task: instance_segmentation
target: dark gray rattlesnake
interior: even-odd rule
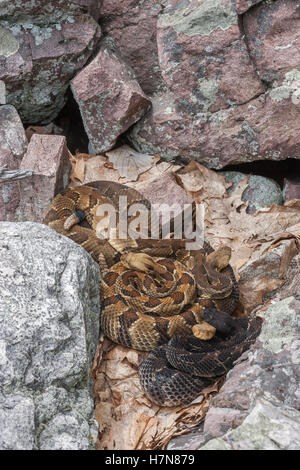
[[[240,355],[248,349],[255,340],[261,329],[262,319],[258,317],[253,319],[243,318],[234,319],[226,313],[211,309],[204,309],[203,318],[217,329],[214,337],[205,341],[190,335],[184,336],[176,336],[166,344],[154,349],[142,363],[139,370],[140,381],[147,396],[158,405],[173,406],[188,404],[199,395],[201,391],[213,383],[216,379],[229,371]]]
[[[66,190],[52,201],[44,214],[44,223],[83,246],[100,265],[103,273],[101,327],[105,334],[115,342],[140,350],[152,351],[140,368],[140,381],[148,396],[157,403],[169,406],[190,401],[216,377],[226,372],[241,353],[247,349],[259,332],[260,324],[258,320],[233,320],[228,313],[232,313],[238,300],[237,284],[232,269],[229,264],[230,250],[227,246],[215,252],[206,242],[200,249],[191,252],[185,249],[185,240],[130,240],[113,240],[99,239],[95,233],[99,218],[96,211],[100,204],[114,204],[119,221],[118,206],[118,196],[127,194],[129,207],[132,203],[141,202],[149,209],[150,205],[138,191],[116,183],[101,181],[92,184]],[[201,359],[200,376],[196,376],[190,365],[193,359],[198,360],[200,354],[196,348],[194,333],[201,337],[206,337],[208,325],[216,322],[217,335],[209,341],[197,341],[204,349],[205,359]],[[187,348],[179,372],[174,372],[173,357],[179,358],[183,345]],[[182,371],[184,361],[188,364],[188,371]],[[173,336],[168,349],[161,345],[168,342]],[[173,364],[170,368],[165,358]],[[186,343],[186,335],[192,337]],[[196,334],[195,326],[201,329]]]

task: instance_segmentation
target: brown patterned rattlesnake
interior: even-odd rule
[[[117,183],[102,181],[75,188],[69,189],[55,197],[45,212],[43,222],[58,232],[67,236],[85,248],[100,265],[104,277],[101,284],[102,294],[101,329],[113,341],[132,348],[147,351],[153,351],[142,365],[140,371],[141,383],[149,397],[157,403],[171,406],[192,400],[212,379],[219,375],[216,365],[224,355],[225,365],[221,370],[223,374],[243,350],[248,347],[258,333],[260,324],[246,321],[233,320],[230,316],[236,306],[238,299],[238,290],[233,271],[229,264],[230,248],[224,247],[215,252],[206,242],[201,248],[191,251],[185,250],[185,240],[166,239],[162,240],[140,239],[109,240],[100,238],[97,234],[97,225],[104,220],[103,213],[99,215],[98,207],[103,204],[112,204],[116,210],[117,227],[121,219],[118,210],[119,196],[126,196],[128,207],[137,202],[143,204],[148,211],[151,205],[139,192]],[[205,344],[206,355],[211,361],[210,376],[198,377],[181,370],[168,369],[166,357],[170,360],[172,354],[167,355],[165,345],[170,339],[193,335],[194,340]],[[226,316],[226,321],[212,325],[217,315]],[[157,368],[167,373],[164,379],[155,374]],[[186,352],[187,357],[197,357],[193,349]],[[224,337],[223,323],[230,326],[225,328],[228,339]],[[170,388],[172,375],[174,386]],[[205,316],[211,319],[207,323]],[[174,352],[174,340],[171,346]],[[212,337],[217,330],[216,337]]]

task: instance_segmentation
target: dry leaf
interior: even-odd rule
[[[129,186],[134,188],[142,193],[144,188],[147,183],[148,186],[150,182],[161,178],[164,173],[173,173],[177,171],[182,166],[168,162],[162,161],[152,166],[147,172],[140,174],[138,180],[133,182],[125,183]]]
[[[232,185],[227,183],[226,182],[225,177],[205,167],[197,162],[192,161],[184,168],[178,171],[175,175],[177,181],[185,190],[185,191],[199,203],[208,197],[221,197],[226,193],[226,189]]]
[[[83,153],[76,151],[74,158],[76,159],[80,159],[83,158],[87,160],[93,157],[94,155],[89,154],[85,153]]]
[[[74,185],[82,183],[84,180],[84,169],[85,171],[84,162],[84,157],[80,158],[80,156],[78,159],[76,153],[74,156],[68,149],[68,152],[69,160],[71,164],[70,181],[71,181],[70,186],[74,186]]]
[[[186,433],[202,421],[207,411],[210,397],[218,390],[217,384],[207,389],[201,395],[198,401],[194,401],[191,405],[171,408],[160,407],[150,402],[145,395],[140,385],[138,374],[138,368],[141,361],[147,354],[120,346],[116,346],[106,355],[103,351],[106,344],[101,340],[95,357],[93,370],[95,398],[95,414],[100,425],[99,432],[98,449],[119,450],[148,449],[165,449],[171,438]],[[115,397],[120,397],[117,403]]]
[[[82,183],[83,183],[85,175],[85,162],[83,158],[79,158],[81,159],[77,159],[73,170],[73,178],[78,180]]]
[[[106,152],[109,160],[113,165],[114,169],[118,171],[120,176],[127,179],[131,181],[137,181],[139,174],[143,173],[153,166],[160,158],[158,155],[153,155],[143,154],[136,151],[127,145],[124,145],[116,149]]]
[[[101,180],[121,183],[138,190],[141,192],[145,185],[154,180],[160,177],[163,173],[174,172],[182,166],[166,162],[161,162],[157,163],[160,157],[156,156],[152,165],[149,169],[139,174],[137,180],[130,180],[124,177],[121,177],[119,172],[109,160],[107,156],[101,155],[78,154],[72,155],[69,151],[69,156],[72,168],[70,178],[71,182],[71,186],[75,186]],[[77,163],[79,159],[82,163]],[[84,172],[83,169],[83,163],[84,161]]]
[[[269,293],[274,291],[280,287],[284,284],[284,280],[276,279],[272,279],[268,277],[260,276],[262,277],[256,277],[252,279],[248,280],[244,283],[239,283],[240,292],[240,296],[242,304],[251,311],[255,306],[262,305],[265,299],[264,296]]]

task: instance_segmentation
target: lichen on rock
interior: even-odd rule
[[[5,28],[1,27],[0,28],[0,57],[1,55],[7,58],[17,52],[19,48],[19,43],[15,38],[11,32]]]
[[[160,17],[160,21],[167,26],[173,26],[178,33],[183,33],[189,36],[199,35],[204,36],[210,35],[214,31],[219,28],[225,30],[231,27],[237,20],[237,15],[235,11],[232,7],[231,1],[209,0],[198,2],[188,2],[188,5],[180,9],[175,5],[172,9],[172,2],[170,7],[166,9],[164,13]]]

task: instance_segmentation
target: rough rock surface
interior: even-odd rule
[[[2,105],[6,104],[6,89],[4,81],[0,80],[0,105]]]
[[[19,185],[17,181],[9,181],[5,182],[0,182],[0,221],[4,220],[13,221],[15,220],[15,214],[20,200]],[[18,168],[16,160],[13,155],[9,150],[0,147],[0,168],[4,166],[6,170],[13,170]]]
[[[141,118],[149,107],[150,103],[140,87],[131,68],[125,63],[115,47],[112,40],[104,38],[101,42],[99,51],[91,63],[82,70],[71,82],[72,91],[80,109],[85,129],[88,136],[90,153],[99,153],[111,149],[114,145],[118,136],[124,132],[133,124]]]
[[[163,79],[168,89],[155,94],[152,98],[152,109],[131,129],[129,138],[137,150],[147,153],[159,153],[163,158],[170,159],[179,156],[187,160],[195,159],[212,168],[221,168],[229,164],[262,159],[278,160],[290,157],[299,158],[300,141],[297,123],[299,118],[300,78],[298,43],[300,22],[298,4],[292,0],[259,3],[246,11],[242,8],[245,12],[242,16],[238,16],[230,1],[216,1],[206,0],[200,3],[195,0],[184,2],[177,0],[168,0],[158,18],[157,33],[159,63]]]
[[[108,34],[114,41],[120,52],[135,72],[138,81],[144,92],[148,95],[152,95],[167,87],[162,79],[157,50],[157,35],[156,30],[158,17],[163,8],[163,1],[151,0],[135,1],[137,0],[128,0],[120,2],[120,0],[103,0],[100,12],[100,23],[104,34]]]
[[[22,122],[16,110],[13,106],[9,105],[0,106],[0,146],[5,149],[11,152],[15,160],[21,160],[26,151],[28,142]],[[11,164],[16,168],[18,164],[18,162],[14,163]]]
[[[76,13],[87,12],[97,20],[100,12],[101,0],[31,0],[29,3],[28,0],[17,0],[13,2],[9,0],[2,0],[0,7],[0,20],[12,16],[16,19],[24,19],[29,20],[34,18],[38,21],[42,22],[50,18],[48,17],[59,19],[64,13]]]
[[[284,178],[283,194],[283,198],[285,202],[294,199],[300,199],[300,176],[293,178]]]
[[[71,167],[68,155],[68,150],[66,144],[66,138],[63,136],[53,135],[33,134],[30,140],[27,151],[20,165],[20,170],[32,170],[35,174],[19,181],[20,195],[20,203],[17,212],[18,220],[22,221],[26,220],[38,222],[42,220],[42,215],[44,211],[54,197],[68,186]]]
[[[19,223],[1,222],[0,227],[0,294],[1,298],[0,311],[1,336],[0,347],[0,449],[75,449],[87,449],[92,447],[97,433],[93,413],[92,387],[90,376],[90,368],[99,333],[99,269],[88,254],[76,244],[45,226],[29,222]]]
[[[263,0],[236,0],[236,10],[239,15],[240,15],[244,13],[250,8],[256,4],[261,2]]]
[[[19,116],[15,108],[10,105],[0,106],[0,168],[4,166],[6,170],[14,170],[19,168],[20,161],[27,149],[27,140],[23,126]],[[0,182],[0,220],[7,220],[11,221],[15,220],[15,213],[19,203],[20,198],[19,189],[19,185],[17,181],[10,181],[6,182]]]
[[[132,143],[138,151],[148,153],[158,153],[168,161],[179,155],[187,160],[195,159],[211,168],[220,169],[227,165],[262,159],[271,159],[278,160],[299,155],[299,135],[296,124],[299,117],[299,106],[293,104],[291,99],[293,89],[287,86],[287,95],[280,100],[280,104],[268,93],[263,94],[249,103],[234,107],[230,107],[211,114],[201,113],[195,117],[183,115],[176,110],[172,94],[168,93],[161,96],[157,96],[152,101],[152,110],[132,128],[129,136]]]
[[[268,178],[258,175],[250,175],[247,187],[242,196],[242,201],[248,201],[249,204],[247,209],[247,213],[253,213],[263,207],[267,207],[273,204],[281,205],[283,201],[282,192],[278,183],[270,178]],[[235,171],[223,171],[225,172],[220,172],[225,178],[227,182],[231,182],[234,184],[227,190],[229,194],[234,190],[240,181],[247,177],[247,175],[243,173]]]
[[[145,153],[159,153],[165,160],[180,157],[185,160],[195,159],[212,168],[222,168],[227,164],[264,159],[299,158],[300,140],[297,124],[300,110],[299,27],[299,4],[293,0],[271,2],[256,0],[158,0],[125,0],[102,0],[78,0],[24,1],[0,3],[0,79],[6,86],[7,102],[15,105],[24,121],[44,123],[51,121],[63,107],[69,82],[78,72],[88,83],[97,74],[90,65],[82,69],[91,57],[97,53],[100,35],[99,20],[107,39],[113,39],[120,53],[117,61],[129,63],[141,88],[128,105],[113,76],[120,82],[118,67],[114,61],[106,62],[106,76],[98,93],[109,107],[109,117],[87,106],[87,98],[78,97],[92,152],[107,151],[114,143],[117,136],[129,129],[129,138],[136,149]],[[143,112],[134,112],[128,108],[136,107],[141,91],[151,96],[152,108],[142,117],[149,103],[142,104]],[[105,145],[97,138],[95,129],[103,131]],[[107,136],[110,127],[114,130]],[[97,110],[103,107],[97,103]]]
[[[199,449],[201,450],[264,450],[299,450],[300,442],[299,438],[300,422],[300,413],[291,407],[277,403],[273,403],[264,399],[258,399],[254,407],[241,425],[237,428],[225,434],[224,438],[216,438],[211,440],[206,444]]]
[[[210,450],[223,449],[227,450],[234,449],[242,450],[251,449],[257,450],[278,449],[294,450],[300,448],[299,356],[299,321],[300,305],[298,291],[300,276],[300,254],[292,260],[287,276],[287,281],[268,305],[255,313],[264,317],[264,321],[261,333],[254,346],[239,359],[237,364],[228,374],[225,382],[220,391],[213,399],[204,423],[203,431],[183,438],[178,442],[174,439],[169,445],[169,449],[176,449],[181,448]]]
[[[249,51],[261,79],[265,82],[272,85],[276,82],[276,86],[281,85],[287,74],[293,70],[299,70],[299,58],[300,36],[299,24],[300,22],[299,3],[292,0],[287,1],[262,2],[254,8],[247,11],[243,18],[243,23],[245,32],[248,42]],[[283,94],[287,91],[283,87],[275,92]],[[296,87],[300,88],[300,81]]]
[[[211,0],[200,2],[193,0],[180,5],[176,0],[170,0],[158,20],[158,31],[157,36],[159,61],[163,77],[174,97],[175,106],[178,111],[192,115],[209,111],[214,112],[235,104],[242,104],[264,92],[264,87],[256,72],[253,63],[250,59],[242,32],[239,26],[238,16],[232,8],[232,0],[225,0],[218,2]],[[233,76],[239,76],[239,87],[232,86]]]
[[[246,265],[242,266],[238,273],[239,279],[240,298],[246,314],[251,314],[252,310],[262,305],[277,294],[278,289],[289,279],[289,265],[293,258],[298,252],[297,246],[294,239],[292,238],[283,241],[279,246],[275,246],[271,249],[265,251],[263,254],[255,256]]]
[[[6,85],[6,102],[16,107],[23,121],[29,123],[38,123],[49,122],[57,116],[65,102],[65,94],[70,80],[78,70],[82,68],[90,56],[100,37],[100,28],[94,19],[88,15],[80,12],[80,5],[75,1],[68,6],[69,2],[50,2],[40,1],[28,2],[20,0],[19,2],[1,2],[0,15],[0,77]],[[88,5],[89,1],[81,3]]]

